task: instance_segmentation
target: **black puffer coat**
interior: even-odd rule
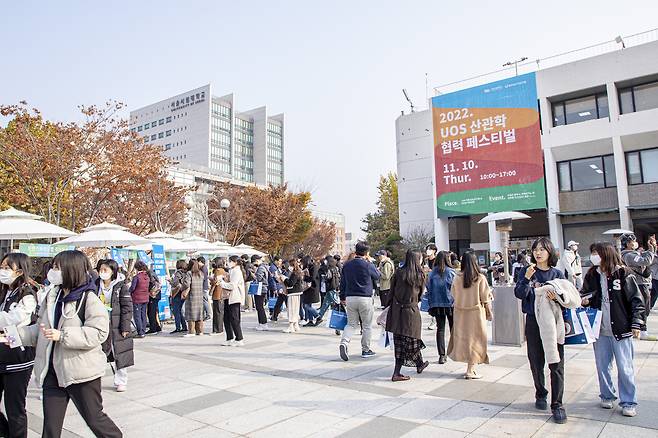
[[[111,301],[112,311],[110,317],[110,333],[106,341],[102,344],[103,350],[106,354],[109,362],[115,362],[117,370],[134,365],[133,342],[131,335],[131,323],[133,315],[133,305],[129,287],[124,281],[117,281],[113,286]],[[96,293],[99,294],[100,279],[96,279]],[[129,333],[126,338],[121,335],[125,332]]]

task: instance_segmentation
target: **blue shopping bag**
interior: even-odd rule
[[[273,310],[275,306],[277,301],[277,297],[270,297],[268,301],[268,307],[271,312]]]
[[[328,324],[329,328],[336,330],[340,330],[340,331],[344,330],[347,324],[347,315],[345,311],[341,309],[340,310],[334,309],[336,310],[332,310],[331,316]]]
[[[420,307],[420,311],[425,312],[429,312],[430,307],[429,306],[429,300],[426,292],[421,298]]]
[[[251,282],[249,287],[248,294],[251,295],[261,295],[262,293],[262,283],[254,281],[255,282]]]
[[[591,344],[597,340],[599,336],[602,315],[600,310],[580,307],[576,309],[563,309],[563,316],[565,323],[565,345],[582,345]]]

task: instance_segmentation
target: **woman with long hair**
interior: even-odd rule
[[[185,299],[185,319],[186,317],[189,333],[183,336],[185,337],[199,336],[203,334],[203,303],[205,275],[197,259],[191,259],[188,266],[188,271],[190,275],[190,286],[187,294],[183,293],[183,299]]]
[[[81,415],[95,436],[111,438],[122,437],[122,433],[114,423],[103,411],[101,391],[101,378],[105,375],[107,359],[101,344],[107,339],[110,326],[108,312],[96,293],[96,287],[90,274],[91,266],[85,254],[76,250],[62,252],[55,256],[48,278],[52,286],[40,307],[36,324],[18,329],[22,341],[25,346],[36,346],[36,356],[34,366],[36,383],[43,388],[43,426],[42,437],[49,438],[61,436],[68,401],[72,400]]]
[[[286,287],[288,299],[287,304],[288,317],[289,327],[283,332],[288,333],[300,332],[300,328],[299,324],[300,300],[304,287],[304,274],[302,269],[301,262],[297,259],[293,259],[289,262],[291,269],[290,276],[285,279],[284,283]]]
[[[188,332],[188,328],[184,317],[183,316],[183,306],[185,302],[183,295],[188,296],[191,280],[189,272],[187,271],[188,263],[184,258],[176,261],[176,269],[170,281],[171,287],[171,295],[170,295],[172,311],[175,323],[175,329],[170,333],[172,334]]]
[[[0,344],[0,398],[4,397],[5,415],[0,412],[0,436],[13,437],[27,437],[26,394],[34,363],[35,351],[33,347],[17,348],[11,349],[8,345]],[[37,305],[37,294],[35,290],[30,284],[30,269],[31,263],[29,257],[22,253],[11,253],[4,256],[0,264],[0,329],[11,326],[24,327],[30,324]]]
[[[453,281],[451,291],[454,298],[454,304],[453,327],[448,348],[448,356],[454,361],[466,363],[467,368],[463,378],[467,379],[480,379],[481,375],[474,370],[476,365],[489,362],[487,351],[487,321],[492,319],[490,290],[486,277],[481,274],[476,257],[472,252],[465,252],[461,260],[461,272]]]
[[[220,278],[219,283],[221,287],[228,292],[228,297],[224,299],[224,327],[226,334],[226,341],[221,344],[225,346],[234,346],[239,347],[244,345],[243,336],[241,325],[241,315],[240,308],[245,299],[245,285],[241,258],[235,255],[230,257],[228,261],[229,275],[229,281],[227,282]]]
[[[440,251],[435,259],[434,265],[429,277],[427,284],[427,290],[429,306],[429,314],[435,318],[437,323],[437,331],[436,335],[437,347],[439,355],[439,364],[446,363],[445,327],[447,319],[451,333],[453,329],[453,313],[454,299],[451,292],[452,285],[456,274],[451,263],[450,253],[446,251]]]
[[[426,347],[421,338],[422,322],[418,303],[424,290],[426,277],[422,263],[422,252],[409,250],[406,252],[404,266],[395,273],[391,280],[391,284],[388,315],[386,321],[386,331],[393,333],[394,337],[395,367],[391,380],[395,382],[410,380],[409,376],[401,374],[401,366],[414,367],[419,375],[430,363],[423,360],[421,350]]]
[[[641,330],[645,328],[645,301],[641,290],[631,269],[624,266],[620,256],[613,244],[606,242],[596,244],[591,256],[592,266],[585,277],[582,294],[586,296],[591,292],[591,297],[582,303],[602,312],[600,334],[593,346],[600,390],[601,407],[605,409],[613,409],[617,397],[611,373],[613,358],[617,367],[619,395],[620,400],[619,405],[622,409],[622,415],[632,417],[636,415],[637,402],[634,367],[633,363],[634,353],[632,338],[639,338]]]
[[[548,410],[547,398],[548,391],[545,387],[545,379],[544,370],[546,361],[538,323],[534,312],[535,298],[535,288],[541,286],[554,279],[565,279],[564,273],[555,267],[559,259],[558,254],[552,242],[546,236],[535,240],[531,247],[531,263],[527,268],[522,268],[518,275],[518,281],[515,287],[515,296],[522,300],[522,310],[526,315],[525,332],[528,358],[535,386],[535,407],[539,410]],[[564,345],[558,344],[557,346],[560,359],[558,363],[549,364],[551,383],[551,406],[554,423],[563,424],[568,420],[562,401],[564,388]]]
[[[226,270],[226,258],[221,258],[215,261],[212,278],[210,283],[212,303],[212,335],[220,335],[224,330],[224,300],[227,295],[227,291],[221,287],[221,281],[225,282],[229,280],[228,272]]]

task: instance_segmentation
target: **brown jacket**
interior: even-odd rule
[[[227,290],[224,294],[224,289],[220,286],[220,282],[215,278],[212,282],[211,295],[212,293],[212,300],[221,300],[231,292]],[[219,268],[219,275],[224,281],[228,281],[228,274],[223,268]]]
[[[398,278],[399,270],[391,278],[390,306],[387,317],[386,326],[386,331],[416,339],[421,339],[422,325],[422,320],[418,303],[423,292],[423,287],[414,288],[408,284],[400,281]]]

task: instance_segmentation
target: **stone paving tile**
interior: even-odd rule
[[[654,429],[650,429],[633,426],[624,425],[613,423],[607,423],[598,438],[618,438],[622,437],[643,438],[654,438],[658,437],[658,433]]]
[[[272,405],[265,408],[244,413],[215,424],[218,428],[242,435],[246,435],[250,432],[267,427],[290,418],[307,412],[306,410],[287,407],[279,405]]]
[[[515,369],[527,363],[528,360],[526,355],[510,354],[505,354],[495,360],[490,362],[490,365],[500,367],[513,368]]]
[[[609,420],[609,422],[618,424],[641,427],[655,429],[658,437],[658,402],[646,400],[642,400],[636,408],[637,412],[637,417],[625,417],[621,415],[621,408],[617,406]]]
[[[532,413],[522,411],[511,408],[506,408],[491,419],[475,430],[476,434],[494,438],[503,437],[507,438],[511,436],[517,438],[532,437],[546,422],[550,418],[549,414],[536,411]]]
[[[319,412],[308,412],[277,423],[264,429],[260,429],[249,434],[250,437],[257,438],[270,438],[274,437],[299,438],[310,436],[328,428],[332,428],[335,424],[340,422],[342,418]]]
[[[173,403],[159,407],[161,410],[173,413],[177,415],[182,416],[207,408],[230,402],[243,397],[244,395],[233,392],[221,390],[198,396],[175,403]]]
[[[491,418],[500,412],[503,408],[497,405],[463,401],[436,416],[430,420],[429,424],[436,427],[466,432],[470,433],[474,431]]]
[[[606,423],[587,419],[577,418],[570,416],[567,423],[562,425],[557,424],[551,421],[546,422],[537,432],[537,436],[543,436],[561,438],[596,438],[601,434]]]
[[[433,418],[457,404],[459,400],[435,397],[429,397],[422,394],[415,394],[403,397],[411,400],[409,402],[387,413],[387,417],[408,421],[420,423],[425,423],[429,421]]]
[[[364,424],[338,436],[342,438],[361,438],[366,437],[389,438],[398,438],[418,427],[418,424],[414,422],[404,420],[385,417],[377,417]]]
[[[467,436],[466,433],[448,429],[445,429],[427,425],[422,425],[403,435],[401,438],[426,438],[430,437],[451,438],[462,438]]]

